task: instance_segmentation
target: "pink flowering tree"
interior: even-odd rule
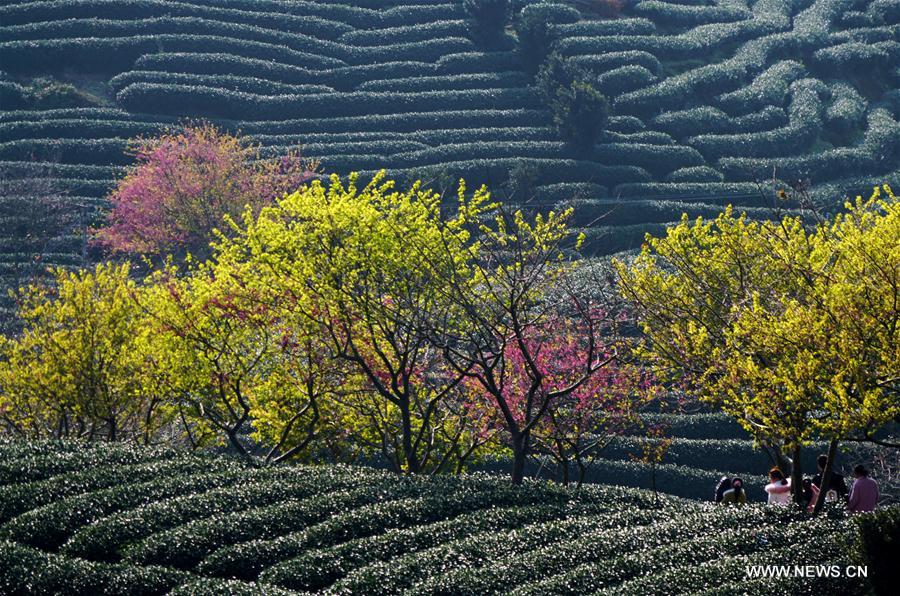
[[[551,458],[557,466],[561,481],[567,485],[570,480],[570,465],[576,465],[578,486],[582,483],[589,464],[612,438],[640,425],[639,412],[652,398],[652,384],[647,374],[634,365],[619,360],[616,342],[596,336],[599,326],[592,329],[583,322],[556,316],[528,329],[520,339],[508,338],[496,361],[495,374],[491,380],[475,375],[468,379],[473,412],[492,412],[479,418],[485,433],[506,437],[511,443],[514,457],[541,455]],[[594,323],[602,320],[606,314],[598,311],[594,315]]]
[[[214,229],[224,229],[223,220],[226,215],[237,216],[248,205],[255,211],[308,182],[315,174],[317,164],[304,159],[296,152],[272,159],[261,158],[260,147],[237,135],[231,135],[206,122],[176,130],[165,131],[160,137],[136,139],[132,145],[136,163],[111,193],[107,226],[97,231],[98,243],[114,252],[153,255],[185,251],[206,252]]]

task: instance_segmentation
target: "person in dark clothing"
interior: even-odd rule
[[[828,463],[828,459],[827,455],[823,454],[817,458],[818,473],[813,476],[812,482],[827,501],[830,492],[833,490],[836,496],[842,498],[845,503],[849,499],[849,494],[844,477],[833,469],[831,475],[829,485],[826,489],[822,490],[822,478],[824,470]]]
[[[745,491],[743,491],[743,481],[739,478],[733,478],[731,484],[731,488],[724,493],[722,500],[719,504],[730,504],[739,505],[746,504],[747,500]]]
[[[715,490],[715,502],[719,504],[722,500],[724,493],[728,490],[732,488],[731,483],[731,478],[726,475],[721,478],[718,483]]]

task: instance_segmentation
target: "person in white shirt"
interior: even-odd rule
[[[789,479],[787,479],[782,471],[777,467],[773,467],[769,473],[769,478],[770,482],[764,487],[768,495],[768,505],[786,505],[790,503],[791,499],[791,485]]]

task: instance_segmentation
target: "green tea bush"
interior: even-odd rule
[[[26,108],[29,104],[29,94],[26,88],[12,81],[0,80],[0,105],[2,105],[4,110],[16,110]]]
[[[798,582],[787,578],[746,579],[747,568],[752,565],[783,565],[797,561],[806,564],[830,564],[841,557],[845,549],[840,538],[840,533],[846,525],[826,519],[816,522],[806,522],[797,526],[795,531],[779,531],[787,538],[793,538],[793,545],[771,548],[766,530],[755,533],[756,543],[762,547],[760,551],[749,554],[725,555],[698,564],[685,564],[627,581],[603,592],[612,596],[651,592],[661,589],[676,591],[688,591],[706,596],[714,594],[723,595],[734,591],[734,585],[739,585],[744,592],[757,594],[781,592],[801,594],[806,593],[810,594],[823,589],[828,592],[837,591],[843,594],[856,594],[859,586],[852,587],[833,577],[818,581],[814,578],[799,578]]]
[[[458,38],[465,37],[468,32],[468,26],[465,20],[439,20],[434,22],[375,29],[354,29],[342,34],[337,41],[348,46],[382,46],[389,45],[399,39],[403,39],[407,42],[424,41],[439,38],[454,37]]]
[[[42,121],[22,121],[0,122],[0,142],[25,139],[49,139],[70,137],[93,138],[105,138],[116,137],[125,138],[156,133],[168,123],[161,122],[157,123],[136,121],[84,118],[50,119]],[[82,164],[74,168],[70,166],[66,169],[67,164],[55,164],[49,169],[60,172],[65,171],[66,175],[84,177],[84,172],[109,172],[115,168],[108,165],[93,165]]]
[[[262,95],[304,94],[327,93],[334,92],[334,88],[324,85],[304,84],[300,85],[290,84],[250,77],[226,75],[210,75],[160,72],[156,71],[129,71],[111,78],[109,84],[111,89],[116,92],[135,82],[170,83],[188,85],[196,85],[236,90]]]
[[[488,88],[492,89],[511,88],[521,88],[527,86],[529,81],[523,73],[517,72],[500,72],[457,75],[429,76],[374,80],[362,83],[356,88],[360,91],[418,92],[476,89]]]
[[[61,545],[76,531],[101,517],[110,515],[118,511],[139,507],[160,500],[229,486],[247,480],[247,474],[238,470],[226,472],[210,473],[113,487],[71,497],[42,506],[17,516],[0,528],[0,537],[44,549],[55,549]]]
[[[556,25],[554,29],[561,38],[590,37],[610,35],[644,35],[656,33],[656,26],[653,21],[646,18],[621,18],[612,20],[585,20],[577,22]]]
[[[274,3],[246,3],[242,5],[232,3],[227,7],[205,4],[173,3],[162,0],[122,0],[112,4],[104,0],[51,0],[37,3],[8,4],[0,8],[0,20],[6,25],[26,25],[34,22],[70,19],[100,18],[109,19],[140,19],[168,15],[182,17],[196,17],[241,23],[317,36],[324,39],[333,39],[353,29],[351,25],[334,20],[335,15],[339,18],[344,15],[329,14],[329,18],[312,15],[316,7],[307,7],[303,15],[291,14],[276,9],[284,7]]]
[[[832,129],[846,134],[860,127],[864,120],[868,105],[867,100],[851,85],[844,83],[837,83],[831,86],[831,99],[825,113],[825,124]]]
[[[531,127],[536,123],[547,120],[547,114],[544,110],[524,109],[507,109],[503,110],[477,109],[475,110],[449,110],[441,112],[420,112],[416,111],[400,114],[377,114],[334,118],[286,120],[277,122],[256,122],[246,123],[243,128],[244,132],[251,134],[274,132],[280,134],[292,132],[297,134],[328,133],[382,132],[411,133],[434,131],[436,135],[445,134],[441,131],[490,128]]]
[[[18,447],[13,444],[3,447],[4,456],[0,464],[0,485],[16,484],[47,479],[57,475],[96,466],[113,465],[127,465],[158,460],[175,454],[171,449],[150,450],[120,445],[110,447],[72,442],[36,441],[25,447]]]
[[[466,74],[518,69],[519,59],[516,53],[512,51],[496,51],[494,52],[472,52],[458,53],[446,55],[437,60],[435,64],[437,74],[451,75],[456,74]]]
[[[651,19],[656,22],[663,22],[669,25],[675,25],[683,27],[694,27],[700,25],[715,23],[723,23],[743,20],[751,17],[751,11],[743,7],[723,5],[715,6],[701,5],[697,6],[651,0],[642,0],[633,7],[636,14]]]
[[[557,519],[570,515],[577,510],[552,505],[548,506],[519,506],[508,508],[491,508],[463,514],[443,521],[406,528],[391,529],[380,535],[351,540],[336,546],[309,550],[301,556],[274,565],[260,573],[260,581],[297,590],[315,590],[325,588],[355,569],[379,561],[385,561],[412,552],[431,547],[439,543],[462,539],[475,534],[512,530],[526,524]],[[229,573],[230,565],[222,565],[227,559],[225,549],[213,554],[198,567],[199,571],[218,575]]]
[[[486,482],[474,476],[462,484],[444,481],[439,484],[456,485],[448,492],[442,492],[440,487],[431,486],[431,495],[419,492],[416,497],[375,504],[339,515],[303,530],[287,534],[268,540],[255,540],[242,543],[211,554],[198,568],[205,573],[226,574],[248,579],[255,577],[261,570],[283,560],[295,558],[312,548],[328,547],[344,541],[379,535],[390,529],[397,529],[435,522],[441,519],[492,507],[523,506],[539,504],[551,511],[558,507],[580,508],[589,507],[603,497],[601,493],[574,496],[564,490],[546,491],[548,487],[537,485],[516,488],[497,480]],[[422,487],[414,483],[405,488],[420,492]],[[403,496],[394,491],[394,496]]]
[[[454,570],[413,586],[412,593],[492,593],[503,590],[503,585],[522,585],[537,581],[530,588],[517,592],[531,594],[584,594],[642,575],[677,566],[696,564],[722,556],[755,552],[764,548],[754,539],[760,530],[760,517],[757,511],[749,515],[712,515],[708,512],[672,516],[673,520],[655,524],[651,527],[624,528],[588,533],[571,541],[550,544],[514,557],[489,563],[483,567]],[[790,543],[796,527],[785,530],[765,526],[766,549]],[[722,530],[749,535],[746,540],[711,540],[709,535],[716,535]],[[702,524],[709,534],[694,538],[693,524]]]
[[[128,547],[125,551],[125,558],[130,561],[143,564],[160,564],[187,569],[191,568],[220,545],[246,542],[251,540],[272,538],[305,528],[338,514],[352,512],[355,508],[378,503],[383,507],[389,507],[394,499],[398,499],[402,509],[411,505],[411,499],[401,499],[407,492],[395,491],[387,497],[385,484],[373,484],[368,486],[330,493],[319,494],[302,500],[292,500],[260,507],[255,503],[249,502],[245,511],[235,511],[209,519],[200,519],[157,533]]]
[[[634,116],[620,116],[611,116],[608,121],[607,130],[623,134],[631,134],[646,130],[646,126],[642,120]]]
[[[374,477],[370,474],[335,475],[326,470],[311,469],[305,475],[278,473],[258,474],[252,483],[248,481],[237,487],[227,487],[168,499],[110,515],[74,533],[64,545],[61,551],[71,555],[97,560],[116,560],[129,546],[153,534],[157,534],[211,517],[218,519],[253,508],[265,507],[281,501],[314,498],[330,498],[329,493],[353,489],[363,483],[370,483],[374,486],[383,486],[386,479]]]
[[[712,585],[722,585],[745,577],[747,565],[759,560],[773,561],[772,555],[784,557],[788,546],[805,540],[813,532],[805,526],[813,524],[796,523],[784,529],[777,526],[743,527],[739,539],[714,539],[704,536],[677,543],[669,543],[659,547],[654,544],[645,550],[578,566],[571,571],[537,582],[513,592],[518,595],[535,594],[576,594],[575,587],[588,591],[621,588],[632,590],[643,588],[651,592],[659,589],[697,591],[707,580]],[[814,543],[833,542],[843,524],[832,522],[816,528]],[[689,568],[694,575],[692,584],[686,583]],[[742,574],[734,577],[739,568]],[[698,573],[698,568],[703,568],[703,574]],[[679,572],[666,572],[674,568]]]
[[[22,513],[64,498],[122,484],[144,482],[150,480],[204,471],[209,469],[212,460],[197,458],[176,458],[159,461],[150,460],[132,464],[119,463],[113,466],[96,468],[96,464],[87,470],[68,472],[43,480],[0,486],[0,524]]]
[[[601,75],[597,78],[596,83],[598,90],[607,95],[616,95],[632,91],[639,88],[655,83],[658,79],[653,73],[644,67],[636,65],[629,65],[616,68]]]
[[[536,108],[540,106],[538,99],[527,89],[514,89],[447,91],[415,93],[360,92],[291,96],[262,96],[214,88],[168,84],[134,83],[116,94],[121,105],[133,110],[186,115],[206,115],[213,113],[228,117],[255,116],[259,118],[326,117],[423,111],[439,111],[447,109],[499,109]],[[3,149],[0,145],[0,156]]]
[[[0,143],[0,160],[22,161],[32,159],[43,161],[61,161],[65,163],[79,163],[99,165],[107,165],[111,164],[126,165],[130,163],[131,159],[126,153],[128,140],[124,138],[109,138],[87,139],[78,138],[48,139],[36,139],[26,138]]]
[[[707,166],[694,166],[675,170],[666,176],[666,182],[677,183],[685,182],[696,183],[720,183],[724,181],[724,177],[719,171]]]
[[[215,578],[202,578],[188,581],[167,593],[173,596],[218,596],[225,594],[232,596],[258,596],[262,594],[274,596],[296,596],[296,592],[281,589],[271,585],[245,582]]]
[[[418,583],[443,574],[449,569],[478,568],[492,561],[514,556],[546,544],[573,541],[592,531],[609,531],[610,525],[621,526],[647,527],[654,517],[647,512],[633,511],[621,511],[612,515],[589,516],[568,520],[527,525],[508,533],[488,532],[474,535],[464,539],[445,543],[422,551],[410,553],[388,561],[372,563],[355,570],[333,584],[333,590],[345,593],[397,593],[408,589]]]
[[[623,163],[640,167],[646,170],[657,177],[661,177],[668,173],[681,168],[701,165],[705,163],[702,155],[690,147],[671,145],[609,143],[597,146],[594,151],[593,157],[602,163]]]
[[[867,72],[891,64],[891,56],[885,49],[869,44],[857,42],[849,42],[835,46],[818,50],[813,55],[815,61],[820,68],[826,71],[847,74],[858,72],[862,69]]]
[[[180,571],[151,566],[141,567],[97,563],[50,554],[12,542],[0,541],[0,594],[47,594],[95,596],[101,594],[120,594],[151,595],[167,593],[171,589],[189,580],[190,576]]]
[[[654,74],[659,74],[661,67],[659,60],[652,54],[648,52],[635,50],[626,50],[628,51],[611,52],[603,54],[592,54],[572,56],[568,60],[581,69],[595,73],[603,73],[624,66],[642,66]]]
[[[853,540],[852,556],[858,564],[867,566],[871,582],[876,594],[890,593],[892,589],[894,570],[900,551],[900,507],[895,506],[881,510],[852,517],[856,531]]]
[[[780,106],[788,95],[792,83],[807,76],[807,70],[802,63],[792,60],[780,61],[769,67],[756,77],[750,84],[735,91],[718,96],[719,103],[725,110],[746,112],[760,109],[768,105]]]

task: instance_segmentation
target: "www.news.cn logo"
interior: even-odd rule
[[[836,565],[762,565],[758,566],[747,566],[746,571],[747,579],[758,578],[838,578],[842,577],[857,578],[863,578],[868,577],[867,566],[849,566],[843,567]]]

